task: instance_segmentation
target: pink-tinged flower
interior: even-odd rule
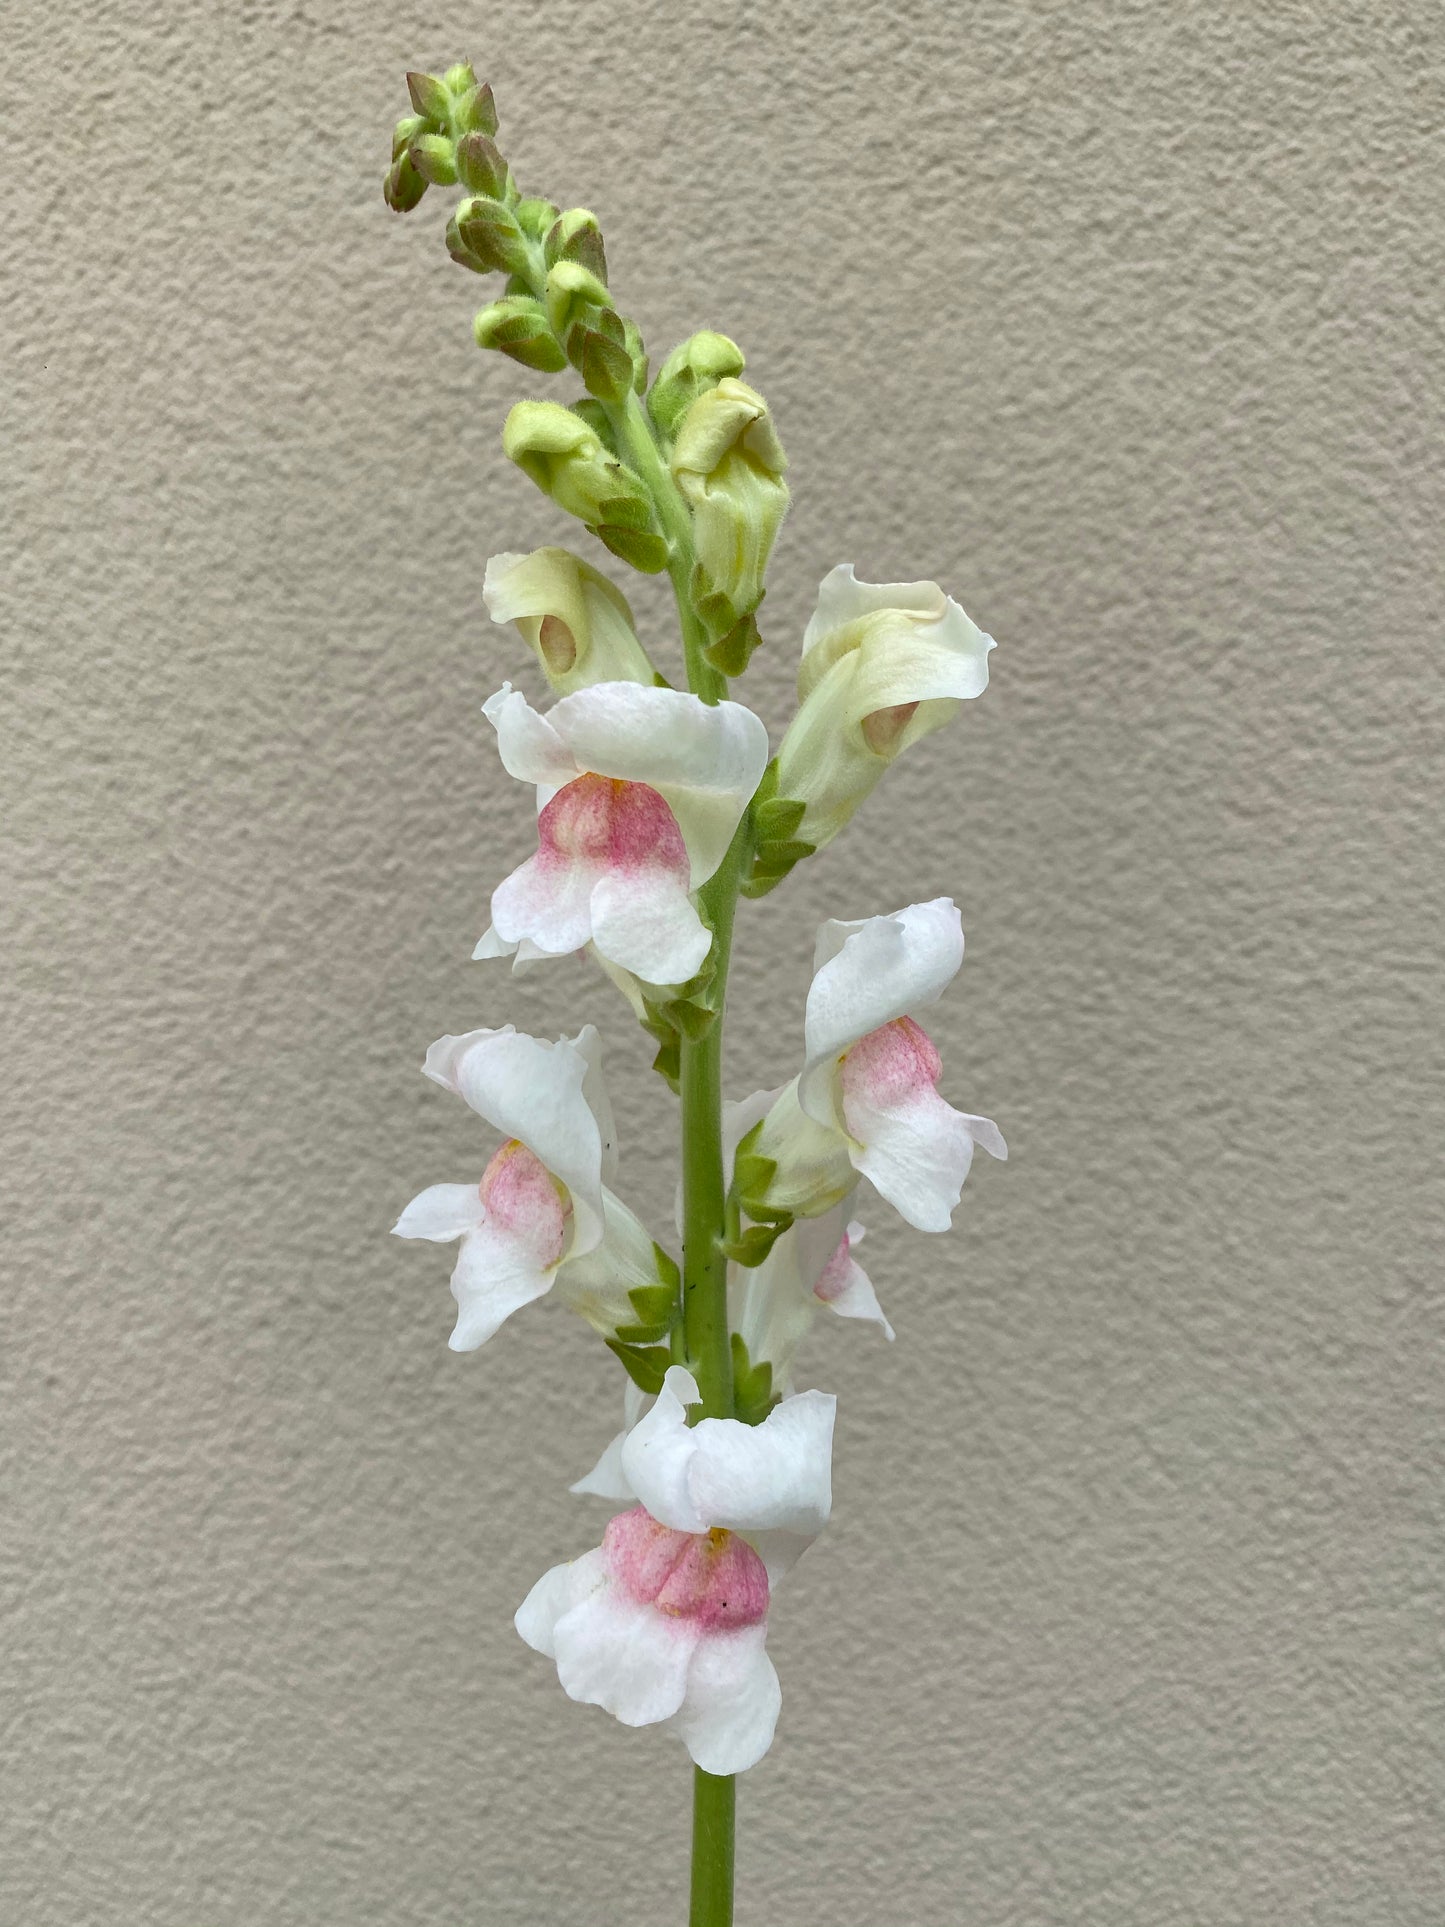
[[[866,1231],[857,1219],[845,1223],[847,1201],[816,1218],[801,1218],[780,1236],[761,1266],[752,1270],[735,1267],[730,1278],[731,1293],[738,1307],[735,1324],[753,1363],[771,1363],[775,1391],[789,1387],[795,1356],[819,1309],[825,1307],[842,1317],[876,1324],[890,1342],[896,1336],[879,1303],[871,1281],[854,1254]]]
[[[397,1236],[461,1244],[450,1285],[460,1311],[449,1344],[454,1351],[475,1350],[517,1309],[555,1289],[558,1296],[606,1336],[636,1320],[629,1292],[660,1282],[656,1248],[638,1219],[606,1186],[616,1166],[615,1129],[601,1069],[598,1032],[589,1025],[575,1038],[549,1043],[508,1028],[440,1038],[427,1053],[424,1074],[458,1095],[505,1137],[477,1184],[434,1184],[411,1201],[393,1229]]]
[[[894,759],[911,744],[951,719],[962,701],[980,696],[988,684],[988,656],[995,644],[935,582],[874,585],[858,581],[851,564],[840,564],[825,577],[805,633],[798,677],[799,708],[779,750],[778,795],[804,803],[804,814],[792,835],[819,848],[836,836]]]
[[[508,773],[538,786],[539,849],[492,893],[492,926],[476,949],[479,956],[512,955],[525,943],[529,959],[571,954],[590,943],[603,959],[649,984],[683,984],[702,968],[712,941],[692,898],[719,867],[768,760],[767,730],[752,712],[730,701],[710,706],[688,692],[610,681],[562,697],[544,717],[508,684],[485,704]]]
[[[744,1201],[815,1217],[843,1200],[862,1175],[918,1230],[948,1230],[976,1145],[1000,1160],[1008,1155],[1003,1137],[991,1119],[954,1111],[937,1091],[942,1062],[913,1013],[934,1003],[962,964],[964,943],[959,912],[950,899],[943,898],[857,923],[829,922],[820,927],[805,1019],[805,1064],[802,1073],[777,1096],[757,1132],[742,1144],[739,1182]]]
[[[771,1743],[782,1695],[765,1647],[767,1614],[777,1583],[827,1522],[831,1503],[831,1446],[836,1400],[812,1391],[783,1400],[759,1427],[714,1418],[687,1425],[687,1407],[698,1402],[697,1386],[685,1369],[670,1368],[654,1407],[628,1433],[619,1455],[623,1483],[639,1503],[611,1520],[601,1547],[542,1576],[516,1615],[517,1630],[529,1645],[555,1661],[561,1685],[572,1699],[602,1707],[628,1726],[666,1723],[681,1736],[696,1764],[719,1776],[741,1772],[758,1761]]]

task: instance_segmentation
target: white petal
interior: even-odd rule
[[[569,1191],[574,1215],[570,1255],[579,1255],[596,1247],[603,1231],[601,1131],[585,1095],[589,1060],[566,1040],[552,1044],[508,1028],[501,1031],[482,1031],[439,1039],[426,1054],[426,1074],[458,1094],[506,1138],[520,1140]]]
[[[849,1129],[864,1148],[853,1151],[853,1164],[909,1224],[922,1231],[937,1232],[949,1229],[973,1155],[974,1140],[967,1120],[948,1105],[936,1091],[920,1090],[894,1107],[874,1109],[862,1091],[849,1097]]]
[[[837,1122],[832,1082],[838,1059],[854,1043],[885,1024],[934,1003],[959,970],[965,949],[960,914],[949,897],[910,906],[893,915],[874,918],[849,931],[837,949],[816,972],[808,993],[805,1021],[805,1069],[799,1081],[799,1101],[806,1113],[822,1124]],[[820,950],[834,941],[827,925],[819,935]]]
[[[489,926],[477,943],[472,954],[473,960],[485,960],[515,957],[518,949],[516,941],[509,943],[497,936],[494,926]]]
[[[552,721],[533,710],[523,694],[507,683],[483,705],[483,712],[496,728],[499,754],[508,773],[522,781],[555,786],[564,785],[579,773],[577,765]]]
[[[997,1124],[991,1119],[971,1114],[958,1113],[968,1127],[976,1146],[999,1161],[1006,1161],[1008,1156],[1007,1145]]]
[[[614,1113],[603,1068],[601,1038],[596,1026],[588,1023],[573,1038],[562,1039],[582,1055],[586,1064],[582,1094],[597,1123],[602,1145],[601,1177],[604,1184],[610,1184],[616,1176],[618,1160],[617,1134]]]
[[[699,1533],[718,1525],[743,1532],[777,1530],[816,1534],[827,1520],[831,1504],[831,1443],[837,1400],[814,1390],[784,1399],[760,1426],[750,1427],[736,1420],[707,1418],[688,1428],[682,1387],[669,1371],[654,1409],[635,1427],[623,1449],[623,1468],[630,1485],[652,1516],[673,1529]]]
[[[839,1316],[878,1324],[890,1343],[895,1337],[895,1332],[882,1310],[871,1280],[852,1254],[852,1249],[861,1239],[863,1232],[861,1225],[849,1225],[849,1249],[843,1261],[841,1277],[829,1280],[827,1295],[820,1300]]]
[[[479,1226],[485,1217],[477,1185],[437,1184],[427,1188],[407,1205],[393,1229],[393,1234],[406,1238],[445,1242],[462,1236]]]
[[[546,1294],[551,1287],[555,1271],[540,1262],[528,1241],[489,1222],[464,1237],[451,1278],[451,1289],[460,1311],[448,1345],[454,1351],[475,1350],[487,1341],[514,1311]]]
[[[530,943],[538,955],[556,956],[572,954],[584,948],[592,934],[591,895],[598,876],[597,866],[583,857],[560,862],[551,853],[537,853],[496,886],[490,903],[496,936],[506,944]]]
[[[737,1327],[753,1364],[766,1360],[774,1366],[774,1390],[790,1379],[794,1358],[821,1305],[813,1289],[844,1237],[845,1201],[816,1218],[797,1220],[775,1243],[761,1267],[744,1273]]]
[[[722,1127],[725,1183],[730,1183],[738,1145],[751,1129],[763,1120],[785,1087],[780,1086],[770,1090],[760,1090],[741,1100],[723,1103]]]
[[[632,1211],[606,1187],[602,1188],[603,1232],[600,1241],[579,1255],[569,1255],[559,1267],[555,1278],[557,1296],[566,1306],[586,1319],[603,1337],[611,1337],[619,1327],[636,1323],[636,1313],[629,1295],[635,1288],[653,1286],[659,1282],[655,1247],[648,1231]]]
[[[837,564],[822,581],[814,610],[804,631],[803,654],[807,654],[821,639],[856,619],[883,609],[895,608],[932,616],[942,616],[947,599],[938,585],[932,582],[872,584],[858,580],[852,563]]]
[[[671,1723],[684,1741],[695,1764],[708,1773],[726,1777],[746,1770],[758,1762],[771,1745],[781,1704],[781,1692],[776,1672],[765,1650],[765,1624],[707,1637],[699,1642],[689,1669],[684,1702]]]
[[[553,1637],[558,1620],[607,1582],[606,1558],[602,1547],[597,1547],[573,1561],[554,1566],[538,1580],[514,1616],[515,1629],[530,1647],[550,1658],[556,1658]]]
[[[702,922],[684,886],[664,868],[647,866],[627,871],[611,870],[600,876],[591,893],[591,939],[599,955],[651,985],[683,984],[700,969],[711,947],[711,935]]]
[[[766,728],[756,714],[729,700],[710,706],[688,692],[624,683],[603,683],[560,699],[547,717],[579,767],[602,775],[645,784],[662,794],[675,815],[688,850],[693,889],[707,880],[720,864],[739,821],[762,776],[769,754]]]
[[[629,1727],[651,1724],[670,1718],[682,1705],[691,1661],[700,1637],[696,1624],[630,1599],[610,1583],[591,1593],[557,1621],[552,1633],[559,1679],[567,1695],[578,1702],[599,1705]]]

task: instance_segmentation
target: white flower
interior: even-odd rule
[[[683,984],[701,968],[712,940],[693,903],[693,893],[717,871],[768,760],[767,735],[761,720],[743,706],[726,701],[710,706],[687,692],[611,681],[566,695],[543,717],[507,684],[483,708],[496,729],[502,762],[511,775],[538,785],[539,852],[496,888],[492,898],[493,927],[478,946],[477,955],[509,954],[525,942],[532,958],[570,954],[591,943],[601,958],[649,984]]]
[[[988,655],[995,645],[934,582],[871,585],[857,581],[851,564],[841,564],[825,577],[805,633],[798,679],[799,708],[779,750],[778,796],[805,803],[804,816],[790,835],[820,848],[835,837],[901,750],[949,720],[961,700],[979,696],[988,684]]]
[[[826,922],[818,932],[813,980],[806,1003],[804,1070],[775,1100],[756,1135],[741,1146],[738,1181],[743,1200],[815,1217],[847,1196],[857,1174],[866,1177],[912,1226],[928,1232],[948,1229],[977,1144],[996,1158],[1007,1157],[1004,1139],[991,1119],[955,1112],[937,1092],[942,1061],[913,1014],[935,1002],[961,965],[964,943],[959,912],[950,899],[942,898],[858,923]]]
[[[853,1254],[866,1232],[858,1220],[846,1221],[846,1201],[819,1217],[800,1219],[780,1236],[761,1266],[749,1271],[737,1266],[731,1273],[732,1294],[738,1303],[736,1326],[753,1365],[766,1361],[772,1365],[774,1390],[784,1390],[790,1384],[793,1360],[820,1307],[826,1306],[841,1317],[876,1323],[890,1342],[896,1336],[880,1306],[871,1281]]]
[[[482,594],[491,619],[498,624],[513,623],[534,652],[554,691],[561,696],[600,682],[625,681],[651,686],[654,680],[653,667],[636,635],[628,601],[605,575],[563,547],[546,547],[530,553],[494,555],[486,565]]]
[[[440,1038],[427,1052],[424,1074],[461,1097],[507,1139],[488,1164],[479,1184],[434,1184],[411,1201],[394,1227],[395,1235],[441,1242],[461,1240],[450,1284],[460,1312],[449,1343],[454,1351],[475,1350],[517,1309],[552,1290],[606,1336],[636,1319],[629,1292],[660,1282],[655,1248],[644,1227],[603,1181],[615,1175],[616,1152],[611,1110],[601,1072],[598,1032],[588,1025],[575,1038],[549,1043],[508,1027]]]
[[[611,1520],[601,1547],[542,1576],[516,1614],[517,1631],[530,1646],[556,1662],[560,1683],[572,1699],[602,1707],[628,1726],[668,1723],[683,1739],[695,1763],[718,1776],[744,1771],[764,1755],[772,1739],[781,1699],[777,1676],[764,1648],[771,1591],[828,1519],[831,1503],[831,1445],[836,1400],[813,1390],[785,1400],[756,1428],[731,1420],[705,1419],[689,1428],[686,1407],[698,1401],[697,1386],[685,1369],[672,1367],[653,1408],[629,1433],[620,1453],[622,1478],[639,1503]]]

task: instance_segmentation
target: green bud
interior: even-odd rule
[[[564,342],[575,323],[596,326],[597,311],[610,308],[610,297],[605,284],[579,261],[563,260],[551,267],[547,275],[546,292],[547,308],[555,334]]]
[[[456,174],[469,193],[497,200],[505,199],[509,178],[507,163],[489,137],[481,132],[468,132],[457,142],[455,150]]]
[[[572,410],[554,402],[528,401],[517,402],[508,415],[503,438],[505,453],[558,505],[593,529],[613,551],[632,561],[626,550],[649,557],[656,551],[650,544],[662,544],[662,567],[666,561],[666,546],[652,531],[651,499],[639,478],[613,457],[591,425]],[[644,562],[633,563],[654,573]]]
[[[451,96],[443,82],[434,76],[418,72],[408,72],[406,76],[408,90],[416,113],[434,124],[447,125],[451,106]]]
[[[486,566],[482,597],[494,622],[512,622],[533,651],[555,694],[564,696],[599,682],[629,682],[651,686],[656,673],[635,633],[631,610],[624,595],[605,575],[565,548],[547,547],[528,554],[493,556]],[[636,1008],[642,1015],[640,991]]]
[[[399,159],[409,148],[414,140],[428,130],[428,124],[422,116],[410,115],[402,118],[396,125],[393,136],[392,151],[393,160]]]
[[[448,92],[454,99],[464,96],[476,87],[476,75],[470,62],[461,62],[449,67],[443,77],[443,84]]]
[[[522,365],[543,372],[558,372],[566,366],[566,357],[551,331],[543,305],[533,297],[509,295],[478,312],[473,323],[474,335],[479,347],[497,350]]]
[[[492,89],[488,83],[478,86],[474,85],[454,100],[451,110],[452,125],[461,133],[478,132],[488,137],[495,136],[498,123]]]
[[[591,426],[606,449],[616,458],[621,452],[617,446],[613,426],[605,408],[601,402],[590,397],[583,397],[571,404],[572,411]]]
[[[578,262],[605,283],[606,279],[606,266],[603,240],[596,217],[589,210],[577,208],[561,213],[545,237],[545,258],[549,268],[564,260]]]
[[[729,338],[712,331],[700,331],[674,349],[664,361],[648,399],[649,413],[662,434],[671,436],[681,415],[699,396],[725,378],[740,376],[745,366],[745,356]]]
[[[729,376],[697,397],[680,420],[671,459],[672,473],[693,514],[694,538],[698,564],[711,589],[727,597],[740,618],[755,609],[763,593],[763,580],[771,547],[789,500],[782,476],[786,462],[763,397],[747,385]]]
[[[476,197],[465,202],[458,208],[455,218],[457,234],[462,246],[487,268],[513,274],[524,274],[530,262],[530,248],[511,211],[500,201],[484,197]]]
[[[391,166],[384,180],[384,199],[393,211],[404,213],[414,208],[420,201],[425,193],[428,183],[413,165],[408,153],[403,153]]]
[[[530,197],[520,200],[516,205],[515,212],[519,223],[525,233],[534,240],[541,241],[558,217],[555,204],[543,198]]]
[[[442,186],[454,183],[458,177],[453,143],[447,136],[436,134],[424,134],[414,140],[409,151],[412,166],[431,184]]]

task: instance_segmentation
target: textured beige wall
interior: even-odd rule
[[[1000,640],[988,698],[910,757],[846,839],[745,920],[730,1076],[747,1090],[796,1045],[812,924],[950,890],[963,905],[971,955],[938,1027],[954,1098],[1000,1117],[1015,1159],[976,1171],[952,1241],[902,1235],[875,1206],[871,1266],[901,1334],[892,1352],[848,1329],[820,1333],[813,1376],[841,1393],[837,1521],[781,1601],[772,1642],[786,1688],[780,1744],[743,1788],[742,1927],[1435,1927],[1445,1913],[1440,1637],[1442,1364],[1438,817],[1443,18],[1434,4],[880,4],[320,6],[126,0],[79,12],[22,0],[7,13],[5,340],[4,1193],[0,1920],[23,1927],[676,1924],[686,1848],[682,1749],[571,1707],[509,1625],[530,1580],[599,1524],[564,1488],[609,1433],[620,1373],[561,1313],[524,1316],[481,1356],[449,1356],[445,1260],[384,1235],[412,1190],[476,1167],[481,1138],[416,1068],[434,1034],[507,1018],[544,1031],[609,1008],[580,965],[517,986],[468,962],[489,886],[528,846],[524,801],[502,779],[477,706],[514,658],[479,609],[484,557],[566,535],[497,447],[519,372],[471,347],[472,284],[444,258],[433,206],[404,224],[383,210],[378,181],[405,68],[469,51],[497,85],[508,148],[526,181],[600,210],[623,297],[659,349],[704,322],[739,336],[780,420],[796,483],[751,698],[779,726],[799,629],[826,566],[939,577]],[[629,1189],[664,1216],[671,1128],[640,1038],[611,1014]]]

